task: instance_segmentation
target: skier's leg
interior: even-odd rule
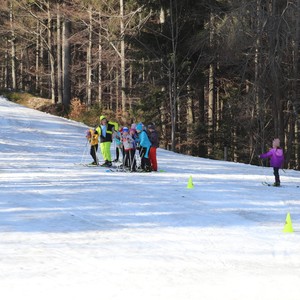
[[[91,148],[90,153],[94,161],[94,164],[98,164],[98,161],[96,153],[97,149],[97,146],[99,145],[95,145],[91,146]]]
[[[107,161],[111,163],[112,159],[111,158],[111,149],[110,151],[111,146],[111,142],[105,142],[106,146],[105,144],[105,149],[106,153]]]
[[[157,171],[158,167],[157,166],[156,149],[155,147],[151,147],[149,153],[149,158],[151,166],[153,171]]]
[[[105,145],[105,142],[101,142],[103,143],[100,143],[100,148],[102,156],[104,161],[106,161]]]
[[[275,181],[275,185],[280,185],[280,179],[279,172],[279,168],[274,167],[273,169],[274,171]]]

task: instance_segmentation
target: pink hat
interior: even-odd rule
[[[280,146],[280,142],[279,138],[275,138],[273,141],[273,148],[279,148]]]

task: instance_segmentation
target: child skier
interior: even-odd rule
[[[273,173],[275,177],[275,183],[272,185],[276,186],[280,186],[280,182],[279,169],[283,166],[284,160],[284,156],[283,151],[280,147],[280,140],[277,138],[273,139],[272,148],[267,152],[263,154],[259,155],[259,158],[265,159],[266,158],[270,158],[270,166],[273,167],[274,172]]]
[[[133,138],[129,132],[129,130],[127,127],[123,127],[122,136],[122,141],[124,149],[124,157],[123,164],[126,168],[127,166],[131,172],[135,172],[136,171],[135,148],[135,142]]]
[[[119,161],[120,153],[121,151],[124,158],[124,156],[123,151],[124,153],[123,145],[121,140],[122,136],[122,128],[123,130],[122,126],[118,131],[114,131],[113,136],[113,141],[115,142],[116,148],[116,157],[114,161],[114,162],[118,162]]]
[[[136,127],[136,130],[138,134],[138,138],[139,148],[140,146],[139,152],[141,159],[141,168],[146,172],[151,172],[151,167],[149,159],[149,152],[151,145],[151,143],[146,132],[143,128],[143,124],[139,123]]]
[[[92,156],[93,160],[94,161],[90,164],[93,165],[98,165],[98,159],[96,153],[98,149],[98,140],[99,136],[97,132],[93,129],[90,129],[86,131],[86,137],[91,147],[90,150],[90,155]]]

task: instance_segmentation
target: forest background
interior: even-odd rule
[[[155,123],[160,133],[161,142],[160,146],[173,151],[198,156],[255,164],[259,164],[258,154],[268,150],[274,137],[279,137],[285,152],[287,168],[300,169],[300,133],[299,129],[300,95],[299,57],[300,37],[300,0],[218,0],[75,0],[71,1],[49,0],[0,0],[0,88],[2,93],[13,92],[31,93],[37,96],[50,99],[52,104],[52,111],[84,122],[91,127],[98,124],[100,114],[104,114],[123,125],[138,121]]]

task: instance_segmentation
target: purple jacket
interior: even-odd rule
[[[281,168],[283,165],[284,161],[284,157],[283,150],[279,148],[272,148],[266,153],[260,155],[260,158],[270,158],[270,163],[271,167]]]

